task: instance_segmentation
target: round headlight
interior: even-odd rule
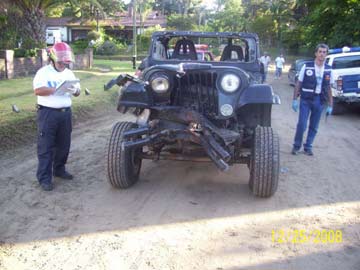
[[[168,78],[164,76],[159,76],[161,77],[155,77],[155,78],[151,80],[151,88],[157,93],[165,93],[169,88],[169,82]]]
[[[220,111],[223,116],[231,116],[233,113],[233,107],[229,104],[225,104],[221,106]]]
[[[221,86],[224,91],[229,92],[233,92],[237,90],[240,84],[240,78],[234,74],[226,74],[228,75],[224,75],[221,80]]]

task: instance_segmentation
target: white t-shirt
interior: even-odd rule
[[[263,55],[263,56],[260,57],[260,62],[263,63],[265,72],[267,72],[269,64],[270,64],[271,60],[272,59],[268,56]]]
[[[283,57],[278,57],[275,59],[276,67],[279,68],[283,68],[283,63],[284,65],[285,61]]]
[[[72,80],[76,79],[74,73],[69,69],[65,68],[65,70],[61,72],[56,71],[54,67],[50,64],[43,67],[38,70],[34,78],[33,83],[33,88],[36,89],[42,87],[55,87],[60,84],[66,80]],[[37,103],[40,105],[53,108],[63,108],[70,107],[72,103],[70,94],[68,93],[60,96],[58,95],[41,96],[37,96]]]
[[[320,94],[321,90],[323,77],[324,71],[324,65],[320,66],[319,66],[315,64],[315,75],[317,82],[315,92],[316,94]],[[298,80],[301,82],[303,82],[305,73],[306,65],[304,64],[300,70]],[[334,83],[334,79],[331,71],[330,78],[330,84],[332,84]]]

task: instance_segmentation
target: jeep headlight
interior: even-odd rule
[[[168,77],[162,74],[157,76],[156,76],[151,79],[150,84],[152,89],[157,93],[161,94],[166,92],[169,88],[169,81]]]
[[[240,84],[240,79],[237,75],[233,74],[227,74],[223,76],[220,83],[222,88],[225,92],[227,92],[231,93],[237,90]]]

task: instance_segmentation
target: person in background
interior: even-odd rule
[[[278,79],[280,78],[282,74],[282,70],[285,63],[285,58],[284,60],[283,54],[279,54],[281,55],[279,56],[275,59],[276,72],[275,73],[275,78]]]
[[[268,68],[271,61],[271,58],[267,52],[264,52],[264,55],[260,57],[260,61],[263,65],[262,82],[263,83],[265,82],[267,78]]]
[[[48,191],[53,190],[52,177],[54,176],[69,180],[74,178],[71,174],[65,170],[65,166],[68,156],[71,142],[72,120],[71,107],[72,103],[71,96],[80,96],[80,84],[78,83],[69,88],[67,92],[57,93],[56,89],[60,84],[66,80],[76,80],[75,75],[67,66],[74,61],[74,57],[71,47],[67,44],[63,42],[59,42],[49,49],[49,64],[38,70],[34,78],[33,83],[34,92],[37,97],[37,106],[38,110],[37,115],[38,137],[37,151],[38,159],[37,178],[42,189]]]
[[[298,121],[292,151],[292,155],[297,155],[302,147],[303,135],[307,127],[309,116],[310,120],[307,137],[305,144],[303,145],[305,154],[311,156],[313,155],[312,147],[318,128],[322,112],[325,104],[327,103],[326,115],[331,115],[332,111],[333,101],[330,84],[334,82],[330,66],[325,63],[325,58],[328,52],[329,47],[325,44],[319,44],[315,49],[315,61],[305,64],[300,71],[298,81],[295,87],[293,98],[292,107],[295,112],[297,112],[299,108],[299,104],[297,98],[300,96],[300,108]]]

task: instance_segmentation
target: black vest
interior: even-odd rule
[[[306,99],[313,99],[315,92],[317,83],[315,71],[315,62],[309,62],[311,63],[306,63],[305,69],[304,76],[300,93],[301,98]],[[324,70],[321,89],[320,96],[322,103],[325,103],[327,101],[330,84],[331,70],[331,66],[330,66],[326,64],[324,66]]]

